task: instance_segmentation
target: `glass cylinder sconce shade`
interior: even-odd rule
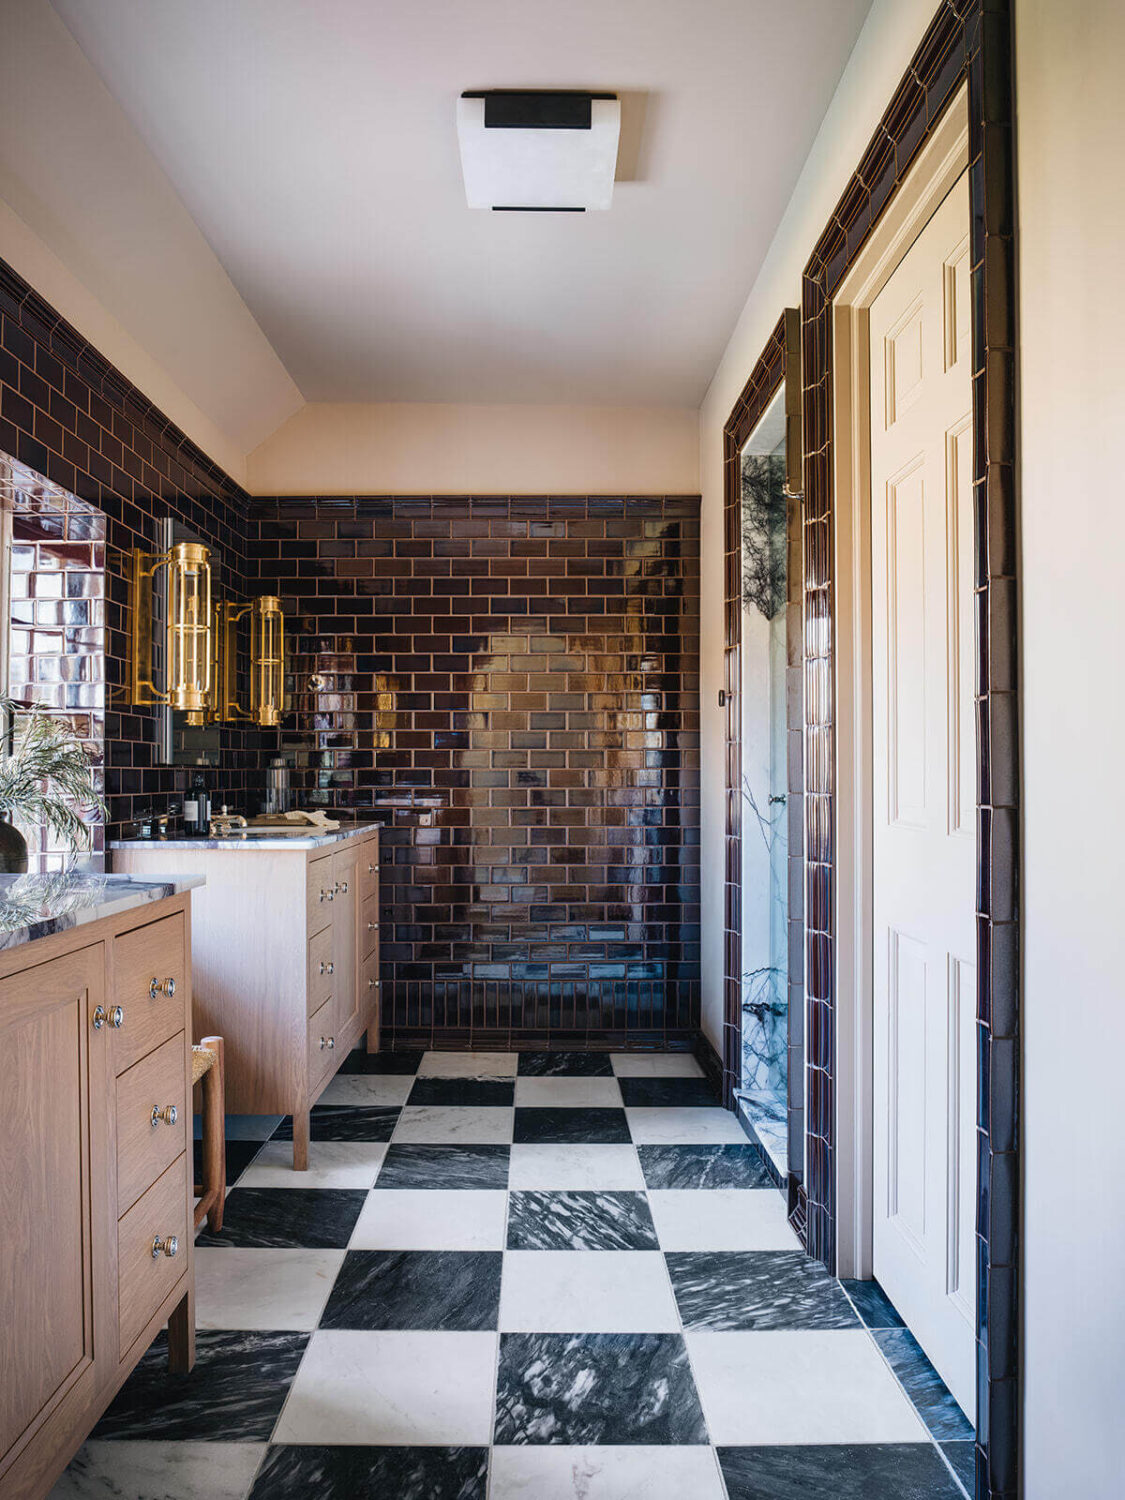
[[[279,725],[283,702],[284,676],[284,626],[280,598],[266,594],[255,599],[251,607],[251,716],[259,727],[275,727]]]
[[[199,717],[208,707],[212,676],[211,599],[210,551],[205,545],[181,541],[162,554],[152,554],[136,549],[133,554],[133,651],[132,674],[133,702],[140,704],[166,704],[176,710]],[[167,568],[163,621],[154,620],[153,579],[160,568]],[[159,624],[163,634],[163,687],[157,687],[158,670],[154,667],[154,635]]]
[[[168,578],[168,702],[173,709],[201,714],[207,706],[211,681],[211,610],[209,552],[207,548],[194,543],[179,543],[171,549]]]

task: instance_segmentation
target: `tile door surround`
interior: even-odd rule
[[[606,1046],[615,1042],[691,1042],[699,1017],[699,497],[362,497],[256,500],[260,588],[280,593],[289,618],[298,728],[282,738],[299,763],[293,780],[303,798],[385,824],[382,894],[384,1037],[391,1045]]]

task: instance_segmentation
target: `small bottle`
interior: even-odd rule
[[[195,835],[198,831],[199,825],[199,807],[198,794],[193,784],[192,788],[186,793],[183,805],[183,826],[185,834],[189,836]]]
[[[196,771],[192,779],[191,787],[185,798],[184,809],[184,831],[190,836],[198,836],[207,832],[210,819],[210,802],[204,777],[201,771]]]

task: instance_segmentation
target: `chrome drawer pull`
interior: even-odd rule
[[[327,1042],[328,1050],[334,1050],[335,1046],[335,1036],[330,1036]]]
[[[162,1107],[154,1105],[151,1114],[151,1126],[155,1129],[161,1122],[171,1127],[177,1123],[178,1113],[176,1105],[170,1104]]]
[[[336,893],[347,894],[348,890],[348,881],[337,882],[335,889]]]
[[[123,1009],[120,1005],[116,1005],[108,1012],[108,1022],[111,1027],[119,1030],[123,1023],[124,1017],[124,1013]]]
[[[107,1013],[103,1005],[98,1004],[93,1012],[92,1021],[93,1029],[98,1030],[102,1029],[105,1024],[107,1017]]]
[[[367,929],[369,932],[378,931],[379,926],[378,922],[372,921],[368,921],[367,925]]]
[[[174,1257],[178,1251],[178,1236],[170,1235],[163,1239],[158,1236],[153,1238],[151,1253],[153,1259],[158,1259],[161,1254],[169,1258]]]
[[[150,982],[149,991],[150,999],[155,1001],[159,993],[171,999],[176,993],[176,983],[174,977],[168,977],[161,981],[155,977]]]
[[[329,962],[321,961],[319,967],[320,974],[324,975],[326,974],[330,975],[334,973],[334,962]]]

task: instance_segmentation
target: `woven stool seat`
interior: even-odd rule
[[[192,1046],[192,1084],[193,1086],[218,1062],[218,1056],[215,1051],[202,1046]]]

